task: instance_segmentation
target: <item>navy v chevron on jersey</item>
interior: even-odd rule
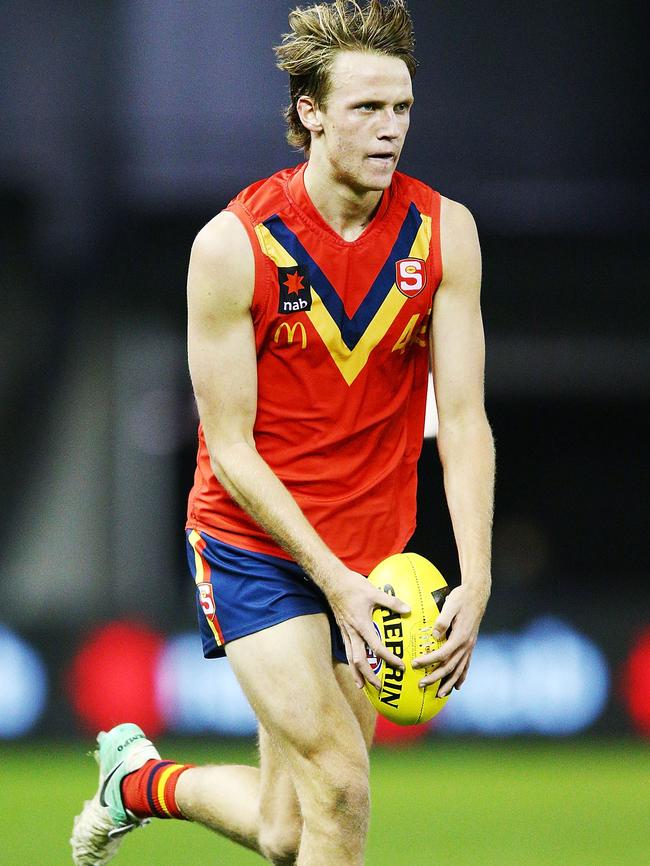
[[[428,329],[434,294],[442,277],[439,230],[441,196],[421,182],[396,172],[370,224],[356,241],[346,242],[329,227],[309,200],[303,181],[305,164],[281,172],[244,190],[228,207],[246,227],[255,257],[255,284],[252,308],[258,363],[258,409],[254,432],[257,450],[287,487],[325,542],[350,567],[366,574],[379,560],[402,549],[415,526],[416,466],[422,444],[428,369]],[[282,557],[289,557],[227,494],[212,473],[203,433],[200,428],[197,469],[188,507],[188,528],[203,531],[235,547]]]

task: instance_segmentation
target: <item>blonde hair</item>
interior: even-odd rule
[[[319,106],[324,107],[331,86],[330,71],[337,53],[341,51],[364,51],[400,58],[406,63],[411,77],[415,74],[417,63],[414,54],[415,44],[412,21],[404,0],[368,0],[363,6],[356,0],[335,0],[329,3],[320,3],[304,8],[297,8],[288,15],[291,32],[284,34],[281,44],[274,48],[278,67],[288,73],[291,102],[284,113],[288,125],[287,140],[291,145],[309,152],[311,139],[310,132],[302,125],[297,109],[297,102],[300,96],[310,96]]]

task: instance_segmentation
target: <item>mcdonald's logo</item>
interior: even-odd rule
[[[279,343],[282,331],[286,328],[287,338],[287,345],[291,345],[293,342],[298,328],[300,329],[301,337],[301,348],[304,349],[307,347],[307,336],[305,328],[302,322],[299,321],[290,326],[288,322],[282,322],[275,332],[274,339],[275,343]]]

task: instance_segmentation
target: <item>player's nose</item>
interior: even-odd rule
[[[396,113],[393,110],[389,109],[382,113],[381,122],[377,132],[378,138],[386,140],[394,140],[400,138],[401,132]]]

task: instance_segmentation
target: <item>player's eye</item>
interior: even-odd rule
[[[371,112],[375,110],[376,106],[374,103],[366,103],[359,106],[358,105],[359,110],[369,112]]]

